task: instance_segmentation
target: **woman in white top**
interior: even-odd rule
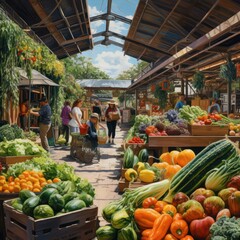
[[[81,122],[82,116],[82,112],[80,108],[82,105],[82,101],[83,100],[79,99],[75,101],[74,102],[72,107],[71,116],[71,120],[69,121],[70,131],[71,133],[76,132],[80,132],[79,128],[82,126]]]

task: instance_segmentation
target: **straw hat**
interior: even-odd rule
[[[110,104],[114,105],[118,104],[113,100],[111,100],[107,103],[110,105]]]
[[[97,113],[93,113],[89,116],[92,118],[97,118],[99,121],[99,115]]]

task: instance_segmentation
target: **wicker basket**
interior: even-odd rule
[[[78,149],[77,149],[75,153],[75,157],[78,159],[82,162],[87,163],[91,163],[96,153],[97,152],[90,150],[92,149],[86,148],[80,148]]]
[[[99,136],[98,139],[98,144],[103,145],[101,144],[106,144],[107,140],[107,136]]]

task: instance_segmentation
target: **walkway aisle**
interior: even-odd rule
[[[117,127],[117,131],[116,135],[115,144],[100,145],[101,157],[99,162],[95,162],[95,159],[92,164],[87,165],[81,164],[72,159],[69,155],[70,150],[56,147],[53,154],[50,156],[57,161],[60,162],[64,161],[73,166],[74,166],[76,174],[83,178],[87,178],[92,184],[95,188],[96,194],[94,204],[98,206],[98,214],[100,222],[100,225],[104,225],[106,221],[102,218],[101,214],[103,207],[108,203],[113,200],[119,199],[122,197],[118,193],[118,180],[120,176],[120,169],[121,165],[120,158],[122,152],[120,148],[123,140],[124,132]]]

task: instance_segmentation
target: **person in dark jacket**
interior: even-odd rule
[[[39,101],[40,105],[40,109],[39,112],[34,112],[31,110],[30,109],[30,114],[39,117],[39,129],[41,142],[42,146],[45,150],[49,152],[50,148],[49,147],[47,136],[47,134],[51,126],[51,116],[52,114],[50,106],[49,106],[47,98],[44,95]]]
[[[97,132],[99,125],[98,127],[99,121],[99,115],[96,113],[92,113],[89,120],[87,121],[87,125],[89,126],[88,130],[88,134],[87,139],[91,141],[92,150],[96,150],[98,146],[98,139]]]
[[[99,122],[101,119],[101,109],[99,105],[99,102],[97,101],[94,102],[95,106],[94,104],[92,111],[93,113],[97,113],[99,116]]]

